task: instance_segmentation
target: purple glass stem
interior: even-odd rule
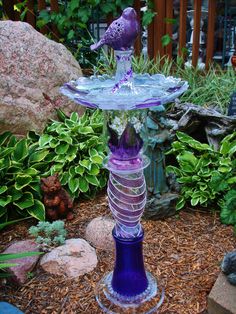
[[[145,291],[148,285],[148,281],[146,276],[143,259],[142,249],[143,231],[140,236],[130,240],[126,240],[116,237],[114,230],[113,231],[113,236],[115,241],[116,247],[116,256],[115,267],[113,272],[112,285],[113,290],[122,295],[129,297],[134,296],[140,294]]]

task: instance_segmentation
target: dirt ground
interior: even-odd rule
[[[158,278],[159,282],[165,289],[165,299],[159,314],[189,314],[206,313],[207,303],[207,297],[220,271],[219,267],[225,252],[233,250],[236,245],[232,227],[223,225],[219,221],[218,214],[201,211],[187,210],[189,211],[181,211],[179,215],[160,221],[142,221],[145,232],[144,249],[145,268]],[[95,270],[75,280],[69,280],[61,276],[51,276],[38,267],[31,278],[21,288],[8,283],[0,287],[0,300],[10,302],[27,314],[75,314],[79,313],[94,314],[102,313],[95,300],[94,291],[96,284],[104,273],[113,269],[114,257],[112,252],[97,250],[98,264]],[[101,195],[94,200],[80,203],[76,212],[75,219],[70,222],[66,222],[66,228],[68,232],[68,238],[84,238],[85,228],[91,219],[103,215],[110,215],[105,195]],[[11,241],[24,239],[28,238],[28,227],[35,222],[31,220],[8,228],[1,232],[0,250],[4,249]]]

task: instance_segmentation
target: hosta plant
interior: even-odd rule
[[[62,112],[58,112],[62,121],[52,121],[46,128],[43,134],[39,139],[39,148],[38,152],[43,152],[47,151],[48,153],[44,160],[51,167],[42,176],[52,175],[59,172],[60,183],[65,187],[72,197],[76,198],[80,195],[87,197],[93,197],[98,190],[103,188],[106,184],[107,173],[102,167],[105,149],[104,142],[102,137],[103,119],[101,112],[97,110],[91,113],[88,111],[80,118],[76,112],[72,113],[70,117],[66,117]]]
[[[236,181],[236,163],[235,159],[236,145],[236,132],[225,137],[222,141],[219,151],[215,151],[214,148],[207,144],[201,143],[188,135],[181,132],[177,132],[178,141],[172,142],[172,149],[167,153],[175,155],[179,166],[168,166],[167,171],[175,174],[179,183],[181,184],[181,195],[176,206],[178,210],[184,207],[186,203],[191,203],[192,206],[208,206],[211,204],[219,202],[223,194],[232,189]]]
[[[33,144],[30,138],[18,139],[9,132],[6,132],[0,135],[0,223],[3,223],[8,220],[20,217],[32,216],[39,220],[45,220],[45,211],[44,206],[40,200],[41,196],[39,185],[40,175],[39,171],[36,166],[42,159],[46,155],[46,151],[37,152],[37,145]]]
[[[236,227],[236,184],[235,184],[233,189],[228,191],[225,195],[222,201],[219,202],[219,203],[221,207],[221,211],[220,215],[221,221],[225,224],[230,224],[235,225],[235,229]]]

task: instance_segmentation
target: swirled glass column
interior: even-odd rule
[[[128,313],[131,309],[136,311],[133,313],[151,313],[159,308],[163,300],[163,292],[157,284],[156,280],[150,273],[145,271],[142,249],[142,244],[144,233],[140,220],[145,208],[146,200],[146,186],[143,169],[149,165],[149,160],[143,153],[146,134],[146,110],[106,110],[104,122],[108,141],[108,157],[105,162],[105,166],[110,172],[107,190],[109,206],[115,220],[116,224],[113,230],[113,235],[116,248],[116,253],[115,266],[113,271],[106,275],[98,285],[97,292],[97,300],[104,311],[108,313]],[[123,80],[119,80],[122,81],[121,88],[127,88]]]

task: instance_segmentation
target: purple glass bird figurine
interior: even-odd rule
[[[139,32],[139,25],[136,12],[132,7],[128,7],[123,11],[121,16],[117,19],[112,22],[101,39],[96,43],[90,46],[91,50],[97,49],[106,44],[116,50],[127,50],[131,47]]]

